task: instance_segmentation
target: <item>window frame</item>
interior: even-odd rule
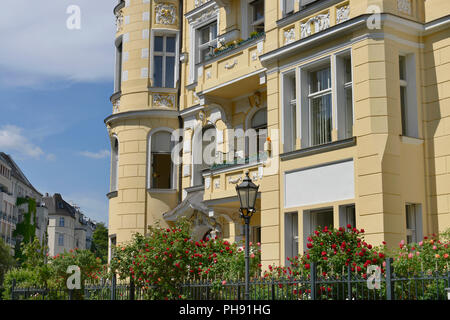
[[[308,70],[308,90],[307,94],[308,108],[309,118],[308,116],[309,128],[309,146],[316,146],[332,142],[333,120],[333,92],[332,77],[333,79],[332,71],[332,67],[330,62],[329,62]],[[312,110],[312,102],[317,99],[322,98],[330,95],[330,133],[330,140],[322,143],[313,143],[313,134],[312,119],[313,115]],[[330,70],[329,71],[329,75],[328,82],[329,87],[325,89],[320,88],[320,90],[312,92],[312,74],[326,69]]]
[[[179,39],[179,31],[176,31],[168,29],[151,29],[150,46],[150,76],[151,86],[155,88],[176,89],[179,84],[179,52],[180,48]],[[165,81],[166,83],[166,57],[174,57],[174,80],[173,87],[167,87]],[[155,86],[155,79],[154,75],[155,71],[155,56],[161,56],[163,65],[162,70],[162,77],[161,82],[162,86],[160,87]],[[166,52],[167,37],[175,37],[175,49],[174,53]],[[154,45],[156,37],[163,37],[163,51],[155,51],[155,45]]]
[[[152,192],[172,192],[176,190],[176,166],[171,159],[170,178],[170,188],[155,188],[153,185],[153,154],[171,154],[174,146],[178,141],[172,141],[172,135],[174,131],[173,129],[166,127],[162,127],[153,130],[149,133],[148,137],[148,141],[147,148],[148,146],[147,167],[147,189]],[[164,152],[153,152],[152,143],[152,138],[155,134],[163,132],[168,133],[171,139],[170,144],[170,148],[172,149],[170,153]]]
[[[206,61],[207,60],[202,58],[202,51],[206,48],[217,47],[218,35],[219,35],[218,26],[218,19],[213,21],[205,24],[196,28],[196,63],[202,63]],[[201,41],[201,37],[202,31],[206,28],[210,29],[209,30],[209,40],[203,44],[199,41]],[[215,23],[215,39],[213,32],[211,28]]]
[[[401,135],[415,138],[419,138],[419,115],[417,93],[416,64],[416,55],[413,53],[407,53],[399,52],[398,58],[399,68],[399,86],[400,90],[399,97],[399,101],[401,117]],[[403,73],[404,77],[402,80],[401,69],[401,61],[402,57],[404,61],[404,68]],[[402,99],[402,92],[403,94],[404,99]]]

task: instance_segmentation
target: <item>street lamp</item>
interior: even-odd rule
[[[236,191],[239,199],[241,216],[244,220],[245,224],[245,299],[249,301],[249,269],[250,265],[249,256],[249,228],[250,220],[256,210],[255,211],[255,206],[257,194],[259,186],[254,184],[249,176],[249,172],[247,170],[246,176],[241,184],[236,186]]]

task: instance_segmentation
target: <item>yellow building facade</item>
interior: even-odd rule
[[[145,233],[149,225],[171,226],[181,217],[188,217],[193,223],[193,237],[199,239],[214,235],[233,241],[243,240],[243,230],[235,188],[247,171],[255,183],[260,185],[256,212],[251,222],[250,240],[261,242],[263,265],[284,264],[287,257],[301,254],[306,248],[306,237],[318,226],[340,227],[349,224],[365,230],[368,243],[395,246],[400,240],[417,241],[426,235],[450,228],[450,2],[445,0],[279,0],[273,1],[255,0],[130,0],[119,2],[114,11],[117,22],[115,91],[111,98],[113,112],[105,121],[111,141],[111,191],[108,195],[110,240],[112,244],[127,242],[135,232]]]

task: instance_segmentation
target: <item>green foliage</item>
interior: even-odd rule
[[[435,234],[430,238],[424,236],[424,240],[417,243],[405,244],[405,242],[401,241],[397,249],[392,251],[391,255],[393,256],[393,266],[396,274],[404,276],[414,274],[425,273],[430,274],[434,272],[446,272],[449,270],[450,254],[450,241],[446,240],[439,240]]]
[[[11,254],[11,250],[9,246],[1,239],[0,240],[0,286],[2,285],[4,276],[7,271],[12,267],[14,266],[15,262],[14,258]]]
[[[93,252],[95,256],[100,258],[103,263],[107,263],[108,255],[108,230],[104,224],[102,223],[98,223],[95,230],[93,234],[93,239],[91,247],[91,251]]]
[[[364,229],[358,230],[348,224],[347,229],[341,228],[337,229],[319,228],[307,239],[307,250],[304,256],[290,258],[291,266],[286,269],[281,269],[282,273],[292,277],[301,274],[309,275],[312,261],[316,263],[318,270],[322,276],[326,276],[347,273],[348,267],[350,267],[351,272],[360,274],[363,278],[367,277],[366,271],[369,265],[381,265],[386,255],[382,252],[384,248],[376,248],[364,241]],[[279,268],[276,273],[281,273]],[[380,272],[384,272],[383,267]]]
[[[150,227],[148,236],[136,234],[131,242],[114,250],[114,256],[111,262],[111,270],[119,274],[120,278],[133,278],[137,286],[149,291],[147,297],[158,299],[169,299],[178,298],[178,286],[181,282],[191,279],[235,279],[244,275],[244,251],[239,249],[238,244],[216,239],[210,239],[195,241],[191,239],[189,223],[185,220],[177,223],[174,228],[168,228]],[[260,263],[260,249],[253,245],[251,249],[251,274],[259,273]],[[156,286],[157,290],[151,290],[151,286]]]
[[[24,214],[24,218],[22,222],[21,222],[16,225],[16,229],[13,233],[13,235],[17,240],[19,235],[22,239],[22,243],[31,243],[35,237],[36,227],[36,201],[32,198],[17,198],[16,206],[19,206],[23,204],[28,204],[28,211]],[[23,257],[21,256],[20,243],[17,241],[15,253],[15,257],[21,262],[23,261]]]
[[[15,268],[8,271],[5,276],[3,287],[4,285],[3,299],[10,299],[11,295],[11,289],[14,279],[16,282],[16,287],[21,287],[25,288],[32,287],[37,287],[42,285],[40,281],[38,273],[31,269],[19,268]]]

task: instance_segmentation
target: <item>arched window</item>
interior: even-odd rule
[[[171,132],[165,131],[159,131],[150,136],[151,142],[151,156],[150,187],[153,189],[173,189],[173,166],[171,156],[171,152],[173,144],[171,140]]]
[[[251,119],[250,126],[253,131],[253,135],[251,129],[248,135],[249,142],[248,145],[248,151],[249,161],[251,162],[255,160],[260,160],[264,152],[264,144],[267,138],[267,108],[262,108],[255,113]],[[252,140],[256,142],[252,144]]]
[[[119,163],[118,165],[119,159],[119,143],[117,138],[114,138],[112,142],[111,163],[111,173],[110,190],[111,192],[119,190],[118,189],[118,173]]]

